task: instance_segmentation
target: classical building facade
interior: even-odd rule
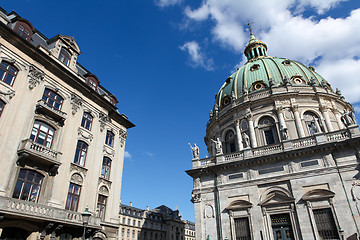
[[[116,106],[117,100],[112,94],[101,86],[97,77],[76,61],[81,52],[73,37],[58,35],[49,39],[35,29],[31,23],[14,12],[8,13],[0,8],[0,163],[1,167],[0,184],[0,239],[67,239],[78,238],[85,234],[85,238],[102,239],[117,239],[120,222],[118,213],[119,211],[124,150],[128,129],[134,126],[125,115],[119,113]],[[87,209],[91,216],[84,232],[82,214]]]
[[[353,107],[344,98],[339,90],[333,91],[329,83],[315,71],[314,67],[307,67],[300,63],[289,59],[267,56],[267,46],[252,34],[244,52],[248,62],[226,79],[215,98],[215,102],[207,127],[205,141],[209,157],[200,160],[195,148],[192,169],[186,172],[194,179],[192,198],[195,209],[196,239],[270,240],[289,239],[297,240],[322,239],[358,239],[360,223],[360,192],[359,165],[360,138],[358,126],[355,120]]]
[[[140,209],[135,207],[134,208],[130,202],[130,205],[121,204],[120,216],[121,224],[119,231],[119,240],[124,240],[195,240],[195,230],[194,223],[182,219],[178,210],[173,210],[168,207],[163,205],[153,209]]]

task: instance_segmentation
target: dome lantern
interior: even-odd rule
[[[267,56],[267,45],[261,41],[259,40],[253,35],[251,26],[250,22],[248,23],[249,27],[250,35],[250,39],[246,47],[245,48],[244,53],[247,58],[248,61],[250,61],[257,58]]]

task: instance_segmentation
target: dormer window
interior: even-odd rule
[[[31,24],[31,23],[24,19],[22,19],[17,22],[14,28],[14,31],[20,36],[27,41],[30,41],[31,38],[33,33],[35,30]]]
[[[98,84],[98,83],[95,78],[91,77],[88,77],[87,82],[88,86],[91,88],[95,91],[97,90]]]
[[[59,57],[58,59],[62,62],[67,66],[69,66],[71,60],[71,56],[70,52],[63,47],[60,52]]]
[[[118,101],[114,95],[110,94],[109,98],[110,96],[110,101],[112,105],[117,106],[115,105],[119,102]]]

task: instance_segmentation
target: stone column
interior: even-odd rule
[[[237,142],[239,147],[239,151],[242,151],[243,149],[242,138],[240,128],[240,120],[238,119],[234,121],[235,127],[236,128]]]
[[[247,118],[249,127],[249,131],[250,135],[251,146],[252,148],[256,148],[257,147],[257,143],[255,134],[254,125],[251,114],[250,114],[245,118]]]
[[[320,106],[320,109],[324,117],[325,121],[325,123],[329,132],[330,132],[334,131],[330,118],[328,112],[329,108],[325,106]]]
[[[340,129],[344,129],[345,127],[345,126],[341,119],[341,114],[339,110],[335,108],[332,109],[332,110],[336,118],[339,128]]]
[[[296,126],[298,134],[300,138],[305,137],[305,133],[303,128],[300,116],[298,109],[298,106],[294,105],[296,106],[292,106],[291,108],[294,114]]]

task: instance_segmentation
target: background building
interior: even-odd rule
[[[182,220],[178,210],[173,210],[163,205],[151,210],[148,208],[144,210],[133,207],[130,202],[130,206],[121,204],[120,216],[121,222],[119,237],[122,240],[130,240],[134,239],[143,240],[191,240],[195,239],[195,230],[194,223],[184,220]]]
[[[214,108],[210,113],[205,139],[209,157],[201,160],[194,151],[193,168],[187,172],[194,180],[192,199],[195,209],[196,239],[267,239],[345,239],[357,239],[359,232],[360,215],[359,208],[360,194],[359,163],[360,137],[352,106],[345,101],[339,90],[333,91],[329,83],[318,74],[313,67],[307,67],[298,62],[287,59],[267,56],[267,45],[255,38],[251,32],[251,38],[244,51],[248,62],[228,77],[216,96]]]
[[[46,237],[60,237],[60,239],[70,239],[83,235],[83,220],[81,215],[87,206],[91,216],[85,233],[86,237],[116,239],[120,222],[118,214],[119,210],[124,151],[128,128],[135,127],[124,115],[119,113],[116,106],[117,98],[101,86],[98,78],[76,61],[81,53],[80,49],[73,37],[58,35],[49,39],[35,29],[29,21],[22,18],[14,12],[8,13],[0,8],[0,150],[0,162],[2,173],[0,177],[0,239],[42,239]]]

